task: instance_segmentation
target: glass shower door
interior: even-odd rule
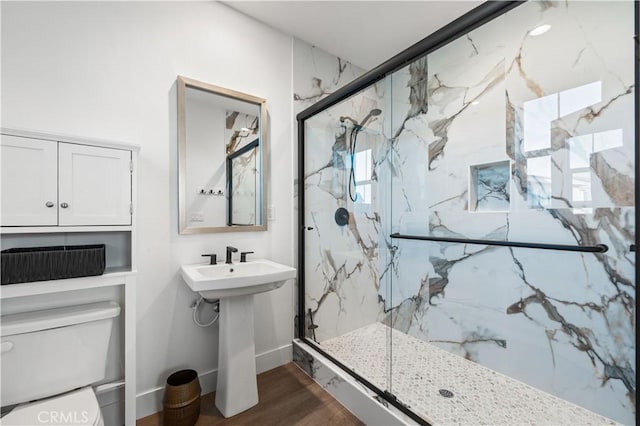
[[[376,85],[305,120],[304,163],[304,241],[305,259],[304,270],[305,324],[304,335],[320,349],[343,365],[383,391],[388,389],[389,358],[388,329],[383,326],[387,286],[381,285],[381,281],[387,279],[382,272],[388,253],[387,241],[380,232],[383,225],[382,211],[386,206],[386,189],[380,183],[380,178],[385,175],[386,160],[383,155],[386,142],[383,126],[385,114],[381,89]]]
[[[635,136],[634,73],[634,2],[568,2],[556,3],[527,2],[392,74],[393,96],[392,132],[394,151],[391,212],[396,271],[391,284],[391,393],[432,423],[603,423],[598,414],[629,425],[635,422],[635,255],[630,248],[635,242]],[[496,246],[464,242],[469,239],[574,246],[594,252]],[[566,400],[591,411],[579,410]]]

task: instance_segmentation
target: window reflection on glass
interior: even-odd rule
[[[569,151],[569,159],[571,169],[590,167],[590,156],[594,153],[614,148],[623,146],[623,135],[622,128],[598,133],[583,135],[571,138],[567,140]]]
[[[572,197],[572,202],[585,206],[594,199],[591,189],[592,177],[592,173],[590,168],[591,160],[591,156],[595,153],[623,146],[623,134],[622,129],[615,129],[613,130],[574,137],[567,140],[567,145],[569,149],[569,161]]]
[[[590,156],[593,151],[593,140],[592,135],[586,135],[582,136],[579,136],[568,139],[567,142],[569,149],[569,164],[571,169],[584,168],[588,168],[590,164]]]
[[[356,182],[360,182],[370,180],[371,174],[371,151],[372,150],[368,149],[363,151],[357,152],[355,155],[355,178]]]
[[[602,100],[602,85],[601,81],[597,81],[585,85],[563,91],[558,93],[559,101],[559,114],[558,118],[563,117],[595,104]]]
[[[593,152],[597,152],[619,147],[623,146],[623,129],[616,129],[608,131],[599,133],[593,133]]]
[[[354,163],[354,167],[356,190],[357,195],[356,202],[367,204],[372,204],[371,186],[372,186],[371,180],[372,172],[372,149],[366,149],[355,154]]]
[[[551,141],[551,128],[550,123],[554,120],[558,118],[558,103],[557,94],[551,95],[532,100],[524,103],[524,151],[531,151],[549,148]]]
[[[601,80],[581,86],[535,99],[524,103],[524,151],[530,151],[548,148],[551,146],[551,122],[555,120],[575,112],[599,102],[602,100],[602,93]]]
[[[572,173],[572,200],[575,202],[586,202],[592,200],[591,187],[591,172],[579,172],[577,173]]]
[[[623,146],[623,132],[621,128],[597,133],[575,136],[566,140],[567,151],[551,151],[551,134],[553,121],[582,110],[602,101],[602,81],[597,81],[555,93],[523,103],[524,115],[523,149],[527,160],[527,175],[528,201],[530,206],[546,208],[551,207],[552,194],[572,207],[583,208],[591,207],[593,202],[592,181],[595,174],[591,169],[592,155],[598,152]],[[552,170],[552,155],[555,168],[568,164],[568,170]],[[561,155],[568,155],[567,159],[563,160]],[[558,183],[554,184],[554,176]]]
[[[529,202],[532,207],[539,207],[546,208],[550,207],[551,197],[551,156],[542,156],[540,157],[529,158],[527,161],[527,172],[528,178],[527,182]]]

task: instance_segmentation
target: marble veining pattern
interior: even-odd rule
[[[306,328],[317,326],[309,336],[321,341],[326,338],[349,331],[383,316],[383,307],[379,300],[380,262],[379,248],[382,225],[379,207],[382,201],[378,183],[380,178],[376,168],[381,158],[383,113],[374,116],[373,111],[382,110],[383,85],[375,85],[344,102],[307,120],[305,142],[305,254],[306,308]],[[349,178],[352,166],[351,145],[355,154],[366,154],[369,163],[356,165],[354,178],[359,178],[358,188],[367,188],[371,198],[351,199],[348,188],[354,182]],[[342,226],[334,220],[337,209],[347,209],[348,223]],[[297,96],[301,102],[310,96]]]
[[[628,248],[635,240],[633,106],[632,2],[549,2],[543,9],[538,2],[527,3],[428,55],[421,63],[430,93],[427,111],[408,120],[395,119],[403,128],[393,139],[392,170],[402,170],[393,174],[393,222],[389,231],[412,234],[583,245],[608,244],[607,254],[585,254],[453,244],[400,241],[395,244],[392,282],[381,286],[381,295],[392,294],[386,301],[387,323],[402,331],[557,396],[626,423],[634,422],[636,385],[634,327],[635,302],[634,255]],[[509,161],[510,210],[470,214],[475,208],[469,201],[468,166]],[[542,22],[550,23],[552,30],[538,38],[526,32]],[[408,68],[394,74],[396,93],[412,73]],[[410,99],[410,89],[404,90],[405,99]],[[620,49],[606,48],[614,42]],[[594,23],[617,22],[615,26]],[[421,174],[413,171],[428,168]]]
[[[305,181],[305,190],[310,192],[309,200],[317,199],[318,203],[310,203],[311,210],[306,219],[307,226],[313,229],[306,232],[310,248],[307,263],[308,273],[307,282],[321,283],[312,287],[323,286],[318,292],[313,292],[316,302],[311,305],[315,323],[322,322],[324,328],[318,330],[320,336],[328,329],[336,327],[337,319],[336,312],[345,312],[357,304],[360,297],[357,291],[352,294],[351,290],[357,287],[343,288],[341,284],[346,278],[356,279],[362,270],[363,262],[347,263],[342,253],[332,252],[332,240],[336,237],[343,241],[360,232],[356,227],[346,236],[343,228],[336,227],[332,217],[339,203],[345,204],[346,194],[335,188],[337,179],[344,181],[347,175],[343,171],[333,170],[333,161],[344,168],[348,134],[348,127],[339,125],[339,116],[356,117],[367,108],[374,108],[369,98],[347,101],[330,116],[335,125],[320,127],[307,136],[308,155],[316,160],[305,166],[308,177]],[[296,114],[363,74],[365,70],[298,39],[294,39],[294,109]],[[294,197],[298,197],[298,181],[294,181]],[[311,326],[310,316],[306,316],[307,325]],[[376,289],[372,286],[371,294],[375,297]],[[370,274],[364,274],[363,279],[369,279]],[[298,323],[297,318],[294,325],[297,331]],[[294,204],[297,210],[297,200]]]
[[[231,222],[235,225],[253,225],[257,223],[260,203],[256,198],[257,194],[257,186],[260,180],[260,175],[257,164],[260,160],[260,148],[258,147],[232,160],[232,169],[231,173],[232,193],[227,195],[232,202]],[[235,111],[226,111],[225,136],[227,157],[259,138],[259,117]]]
[[[467,425],[608,425],[614,425],[613,421],[489,369],[423,341],[387,327],[379,322],[323,342],[322,347],[343,362],[356,367],[357,372],[381,388],[387,387],[387,379],[383,369],[379,368],[380,359],[385,359],[390,338],[393,343],[391,366],[392,370],[390,389],[392,393],[406,395],[404,402],[434,425],[462,424]],[[453,393],[452,399],[440,396],[439,389],[446,389]]]
[[[247,144],[259,137],[258,133],[259,127],[259,119],[257,116],[249,114],[241,113],[237,111],[226,111],[225,116],[225,130],[224,135],[226,143],[226,154],[229,155],[237,151]]]
[[[632,424],[635,419],[635,257],[628,247],[635,242],[634,170],[633,1],[606,2],[528,2],[401,69],[378,84],[308,120],[305,189],[307,208],[306,299],[314,318],[316,338],[322,344],[380,320],[399,331],[500,373],[495,379],[498,387],[504,375],[623,423]],[[348,174],[347,148],[351,128],[339,119],[347,115],[359,120],[375,107],[384,111],[363,133],[361,149],[372,149],[374,159],[372,180],[374,201],[368,206],[351,204],[345,191]],[[608,244],[609,252],[590,254],[440,243],[390,240],[391,233],[581,245]],[[469,188],[469,166],[508,163],[508,182],[495,188],[509,194],[498,211],[476,211]],[[383,378],[409,374],[397,365],[390,373],[384,359],[367,360]],[[337,227],[332,215],[339,206],[350,211],[349,226]],[[409,386],[396,388],[394,394],[405,403],[413,397]],[[528,32],[544,21],[552,28],[536,38]],[[379,342],[393,353],[396,341]],[[471,412],[479,406],[468,403]]]

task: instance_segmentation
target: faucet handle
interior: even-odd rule
[[[247,251],[249,252],[241,252],[241,256],[240,261],[242,263],[246,262],[247,260],[246,258],[247,254],[252,254],[255,252],[251,251]]]
[[[210,257],[210,265],[214,265],[217,264],[217,254],[203,254],[200,256],[205,257]]]

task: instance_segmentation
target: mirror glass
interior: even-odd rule
[[[184,77],[178,75],[178,132],[179,154],[179,207],[180,233],[226,232],[233,231],[266,231],[263,178],[265,171],[264,157],[266,150],[266,101],[261,98]]]

